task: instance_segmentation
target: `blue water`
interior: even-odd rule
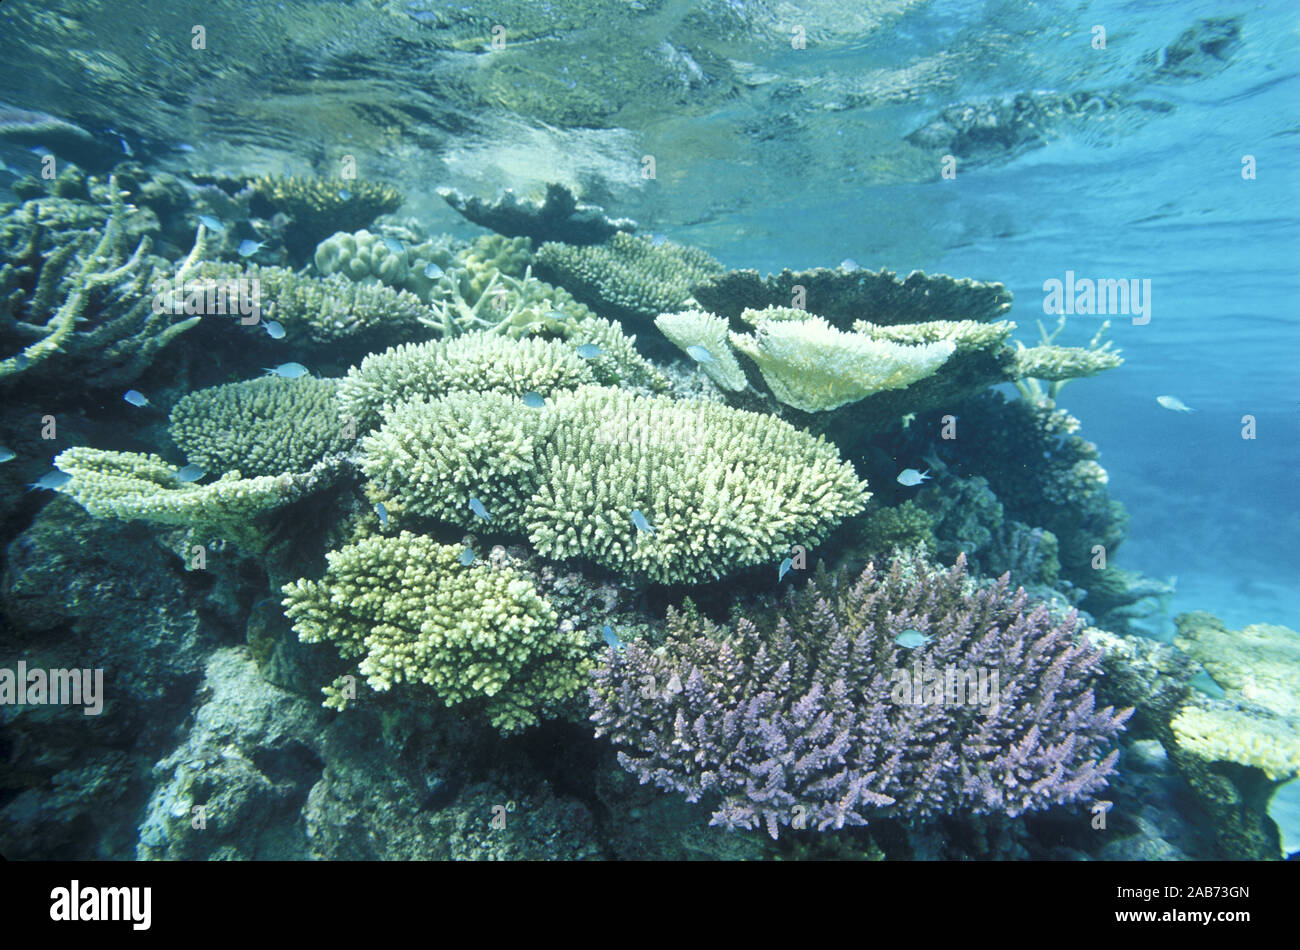
[[[1005,164],[962,169],[951,182],[868,184],[808,182],[793,165],[785,192],[746,212],[742,239],[728,242],[723,229],[701,227],[704,243],[727,263],[770,270],[834,265],[846,257],[905,273],[915,269],[1005,282],[1016,296],[1011,318],[1025,343],[1037,341],[1036,319],[1055,326],[1042,312],[1044,280],[1078,276],[1150,279],[1153,317],[1144,327],[1113,317],[1109,335],[1127,360],[1121,369],[1068,385],[1059,404],[1082,420],[1082,435],[1100,446],[1113,494],[1131,513],[1130,535],[1116,563],[1178,584],[1169,612],[1209,609],[1232,626],[1263,621],[1297,626],[1300,616],[1300,491],[1300,175],[1300,51],[1294,9],[1282,4],[1235,7],[1182,3],[1080,5],[1073,19],[1079,31],[1067,38],[1055,15],[1040,44],[1015,43],[1019,56],[990,55],[990,68],[964,76],[956,101],[1034,88],[1061,91],[1123,89],[1131,98],[1164,100],[1175,109],[1111,131],[1070,132]],[[864,68],[936,54],[950,44],[991,45],[999,26],[1032,33],[1031,15],[1015,4],[933,4],[908,14],[884,39],[840,55]],[[1196,17],[1224,16],[1246,11],[1238,55],[1223,73],[1190,83],[1134,83],[1138,53],[1160,49]],[[948,101],[935,95],[904,108],[836,113],[845,129],[857,122],[887,123],[901,135],[923,124]],[[1073,316],[1058,343],[1084,346],[1105,317]],[[1115,23],[1104,52],[1089,48],[1088,26]],[[1165,393],[1179,397],[1197,413],[1172,413],[1155,403]],[[1243,180],[1243,155],[1255,158],[1257,178]],[[1255,416],[1256,439],[1242,439],[1245,415]]]

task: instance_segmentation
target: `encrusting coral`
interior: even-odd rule
[[[443,399],[405,402],[386,415],[384,425],[363,442],[363,470],[379,490],[396,495],[410,512],[469,525],[475,519],[467,501],[477,497],[502,529],[526,532],[539,554],[552,558],[584,557],[616,571],[643,575],[659,582],[700,583],[744,566],[779,560],[795,544],[816,544],[837,522],[860,511],[868,496],[864,485],[830,445],[775,418],[702,401],[677,401],[597,387],[582,387],[572,392],[556,392],[544,407],[535,409],[502,394],[454,394]]]
[[[396,684],[425,684],[447,706],[481,699],[491,723],[505,733],[534,724],[549,708],[578,693],[586,677],[585,636],[581,631],[560,631],[556,612],[528,581],[507,567],[492,567],[480,562],[467,566],[458,560],[463,548],[441,544],[424,536],[404,532],[394,537],[371,537],[327,554],[328,567],[322,581],[299,580],[284,587],[286,613],[303,643],[333,642],[345,658],[360,658],[360,671],[372,688],[384,692]]]
[[[676,611],[669,616],[667,642],[657,650],[636,642],[606,651],[589,694],[597,730],[620,746],[619,762],[643,782],[714,803],[711,823],[731,829],[764,827],[774,839],[783,824],[825,830],[865,824],[872,813],[920,819],[941,815],[1020,814],[1078,801],[1105,787],[1120,753],[1108,748],[1133,710],[1098,709],[1092,688],[1101,651],[1078,637],[1075,617],[1055,624],[1042,606],[1030,608],[1023,590],[1012,594],[1005,581],[975,590],[966,577],[963,559],[947,572],[900,558],[886,574],[869,569],[855,582],[822,574],[790,597],[776,618],[743,618],[727,628]]]
[[[214,474],[236,469],[248,477],[306,471],[327,455],[345,451],[356,443],[355,426],[352,435],[336,398],[338,380],[309,377],[288,380],[272,376],[248,381],[219,385],[187,394],[179,400],[170,413],[170,436],[191,462]]]

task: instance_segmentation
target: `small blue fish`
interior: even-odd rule
[[[525,406],[536,409],[544,408],[546,404],[544,398],[538,393],[531,391],[524,393],[521,398]]]
[[[176,146],[176,150],[185,153],[192,153],[195,151],[195,147],[187,143],[180,143]]]
[[[294,362],[287,362],[272,368],[264,368],[268,375],[273,375],[281,378],[292,379],[301,377],[309,374],[308,369],[300,363]]]
[[[349,190],[341,189],[338,193],[339,198],[344,201],[348,201],[352,199],[352,194]]]
[[[686,348],[686,352],[696,361],[700,363],[713,363],[717,362],[708,349],[699,345],[693,345]]]
[[[635,509],[631,511],[631,518],[632,522],[638,531],[653,534],[654,530],[642,512]]]
[[[277,321],[268,321],[264,326],[269,336],[273,339],[283,339],[285,336],[285,331],[282,325]]]
[[[857,270],[859,266],[856,261],[850,258],[845,258],[840,265],[841,269],[847,272],[852,272]]]
[[[67,484],[73,478],[70,474],[57,470],[53,470],[45,475],[37,481],[29,484],[29,489],[38,489],[55,490]]]
[[[623,649],[624,645],[610,625],[606,624],[602,626],[602,633],[605,640],[609,647],[619,650]]]
[[[133,406],[142,407],[149,406],[151,401],[137,390],[131,389],[124,393],[123,399]]]
[[[584,359],[594,359],[603,355],[603,351],[597,344],[591,343],[587,343],[578,347],[576,350],[577,355]]]
[[[24,353],[20,353],[15,356],[15,364],[18,369],[21,370],[25,369],[31,363],[29,357]]]
[[[470,497],[469,502],[469,506],[474,515],[480,519],[488,521],[492,520],[491,516],[481,501],[476,497]]]
[[[206,473],[205,469],[194,463],[190,463],[179,469],[175,476],[178,481],[185,483],[197,481],[203,477]]]
[[[381,501],[375,505],[375,510],[380,522],[382,528],[387,528],[388,524],[388,514],[385,506]]]
[[[930,641],[931,637],[925,635],[914,629],[906,629],[899,634],[894,640],[895,644],[906,649],[913,649],[922,646]]]
[[[902,471],[897,477],[897,482],[905,486],[912,487],[918,485],[931,478],[928,468],[923,474],[912,468],[909,468]]]
[[[793,560],[787,556],[781,563],[779,567],[778,578],[778,583],[780,583],[792,567],[793,565]]]
[[[119,143],[122,150],[129,158],[134,154],[131,148],[125,139],[119,135]]]
[[[668,241],[666,235],[660,233],[656,233],[651,236],[651,242],[653,246],[661,246]]]
[[[262,241],[254,241],[250,239],[245,239],[239,245],[237,251],[238,255],[246,258],[255,254],[265,246],[266,242]]]
[[[383,243],[392,254],[399,255],[405,255],[405,248],[400,240],[390,237],[383,237]]]
[[[219,233],[225,231],[225,225],[218,219],[210,215],[202,214],[197,216],[199,222],[208,230]]]
[[[568,315],[562,311],[557,309],[548,311],[545,315],[547,319],[558,321],[564,321],[568,319]]]
[[[444,276],[444,271],[439,265],[434,262],[429,262],[425,267],[423,271],[425,278],[436,279]]]
[[[0,463],[6,462],[16,457],[16,453],[12,450],[4,446],[0,446]]]
[[[475,562],[476,558],[475,552],[470,547],[465,547],[459,556],[459,561],[462,566],[470,566]]]

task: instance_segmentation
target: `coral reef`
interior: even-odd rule
[[[566,342],[538,339],[513,340],[507,337],[475,333],[448,340],[402,345],[365,357],[359,366],[351,368],[339,388],[338,400],[343,412],[355,418],[362,432],[379,424],[381,411],[417,397],[437,397],[453,392],[496,392],[519,396],[532,391],[545,397],[596,380],[591,367]]]
[[[350,439],[345,419],[336,399],[338,380],[309,377],[288,380],[273,376],[212,387],[187,394],[171,409],[169,433],[189,461],[214,474],[236,469],[248,477],[307,471],[327,455],[343,452],[356,443],[355,433]]]
[[[277,213],[286,214],[294,223],[285,244],[296,262],[309,259],[316,245],[328,235],[337,231],[353,231],[367,226],[379,215],[396,211],[405,199],[397,189],[387,184],[360,180],[329,180],[266,175],[248,182],[253,194],[251,207],[254,212],[268,218]]]
[[[707,351],[708,358],[703,360],[690,356],[699,363],[700,369],[722,389],[735,392],[745,389],[747,385],[745,374],[732,352],[728,337],[728,325],[726,321],[712,314],[696,310],[689,310],[676,313],[662,313],[655,320],[655,325],[668,339],[685,352],[694,347],[701,347]]]
[[[807,412],[828,411],[885,390],[901,389],[938,371],[956,349],[950,340],[941,340],[912,347],[837,330],[824,320],[793,309],[771,308],[763,311],[746,310],[742,317],[757,328],[753,335],[730,334],[731,343],[736,349],[754,361],[771,391],[782,403]]]
[[[447,203],[470,221],[507,236],[525,236],[539,242],[554,241],[577,245],[602,243],[618,232],[634,232],[637,227],[636,222],[626,218],[609,218],[601,207],[580,202],[570,190],[562,184],[548,183],[543,200],[520,199],[511,189],[504,189],[492,202],[473,196],[467,197],[454,188],[439,188],[438,193]]]
[[[148,256],[150,244],[146,237],[129,253],[124,232],[125,206],[114,179],[110,180],[110,209],[102,231],[89,231],[79,240],[70,240],[42,257],[40,245],[41,227],[34,228],[26,245],[5,255],[18,262],[0,267],[0,299],[6,300],[5,313],[0,319],[0,343],[7,349],[18,344],[22,351],[0,360],[0,385],[21,376],[27,380],[58,376],[78,378],[84,385],[95,387],[120,386],[134,381],[165,345],[200,322],[196,315],[179,320],[149,292],[156,280],[174,276],[163,260]],[[206,253],[205,233],[201,227],[191,254],[174,273],[185,281]],[[27,292],[20,306],[15,307],[21,290]]]
[[[840,330],[849,330],[856,320],[882,326],[901,323],[919,323],[934,320],[992,320],[1010,311],[1012,296],[1003,284],[912,272],[902,279],[884,268],[879,271],[819,268],[795,273],[787,269],[762,279],[755,270],[734,270],[699,281],[689,290],[702,308],[734,321],[746,308],[794,307],[796,300]]]
[[[386,415],[384,425],[363,443],[363,470],[381,491],[394,495],[412,512],[468,525],[474,521],[467,500],[476,496],[504,529],[526,532],[540,554],[551,558],[584,557],[616,571],[643,575],[660,582],[700,583],[744,566],[779,560],[792,544],[816,544],[833,525],[860,510],[867,497],[864,486],[830,446],[774,418],[701,401],[679,402],[596,387],[584,387],[556,395],[542,411],[500,394],[457,394],[438,400],[405,402]]]
[[[506,732],[537,723],[539,712],[575,694],[583,683],[585,635],[559,631],[557,614],[532,586],[509,569],[459,563],[461,549],[403,531],[399,536],[368,538],[328,554],[326,575],[320,582],[303,579],[284,587],[286,612],[303,642],[333,642],[346,658],[361,658],[360,670],[371,687],[384,692],[397,683],[419,683],[429,687],[448,706],[482,698],[491,724]]]
[[[722,273],[723,267],[703,250],[667,242],[656,244],[652,239],[619,232],[603,244],[578,246],[549,242],[539,246],[535,266],[539,277],[562,285],[578,299],[603,315],[609,315],[635,325],[646,324],[659,314],[683,310],[694,285],[711,276]]]
[[[196,538],[226,539],[251,552],[264,549],[271,531],[263,516],[312,492],[328,487],[338,475],[338,466],[324,461],[306,472],[243,478],[238,470],[227,472],[218,480],[205,485],[177,480],[178,469],[154,455],[110,451],[78,446],[66,450],[54,458],[54,466],[72,478],[56,490],[71,497],[95,517],[145,521],[188,528]]]
[[[886,575],[869,569],[855,582],[822,575],[788,600],[778,620],[743,618],[727,629],[677,611],[670,616],[666,646],[657,652],[632,643],[623,651],[608,650],[590,692],[596,729],[621,747],[619,762],[645,782],[697,799],[721,797],[711,822],[729,828],[764,827],[774,839],[782,825],[826,830],[865,823],[874,809],[919,819],[941,814],[1006,814],[1011,816],[1081,800],[1104,787],[1120,753],[1106,750],[1133,710],[1097,709],[1092,687],[1101,651],[1076,638],[1077,622],[1053,623],[1041,606],[1028,611],[1025,594],[1009,592],[1005,581],[972,591],[962,559],[947,573],[899,558]],[[926,639],[911,653],[895,643],[904,630],[918,631]],[[976,688],[976,671],[986,679]]]

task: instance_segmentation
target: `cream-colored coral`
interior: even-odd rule
[[[730,333],[730,339],[735,348],[754,361],[772,393],[783,403],[808,412],[826,411],[857,401],[880,391],[904,388],[935,373],[957,348],[950,339],[911,347],[833,328],[825,319],[787,308],[770,308],[765,311],[746,310],[742,317],[756,326],[754,335]]]
[[[731,391],[740,391],[746,388],[747,381],[743,370],[735,358],[728,340],[728,324],[726,320],[713,314],[696,310],[688,310],[675,313],[663,313],[656,318],[655,324],[667,338],[685,352],[691,347],[703,347],[710,354],[711,360],[698,361],[701,370],[721,388]]]

